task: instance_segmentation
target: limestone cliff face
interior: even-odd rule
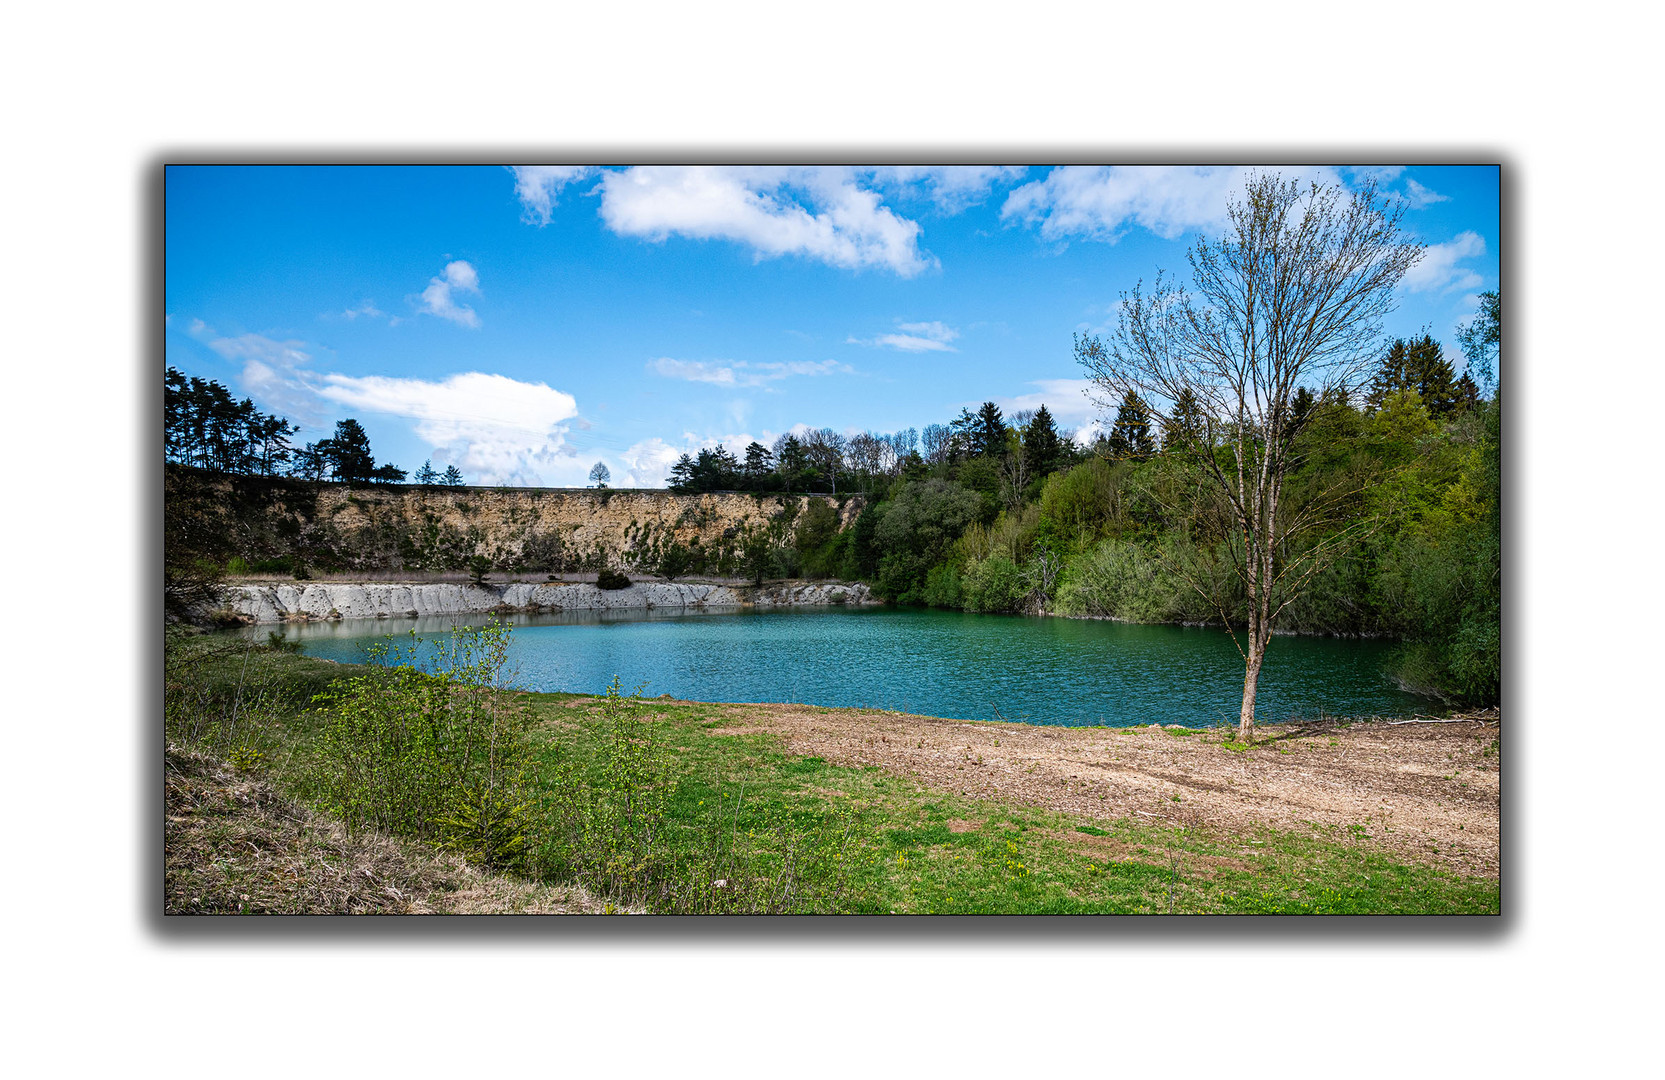
[[[471,558],[483,555],[499,571],[656,570],[667,549],[686,548],[692,557],[685,573],[730,574],[744,537],[764,533],[789,544],[794,530],[808,518],[838,530],[851,525],[863,506],[860,497],[793,496],[728,493],[681,495],[654,490],[448,488],[405,486],[358,488],[273,479],[223,477],[193,480],[189,497],[215,505],[240,557],[251,564],[281,560],[328,572],[375,571],[456,571],[466,569]]]
[[[545,584],[515,583],[505,585],[365,583],[299,583],[292,585],[240,585],[226,589],[226,607],[243,621],[257,624],[312,620],[457,615],[504,611],[541,613],[562,611],[664,608],[769,607],[871,604],[875,602],[865,584],[823,583],[754,587],[660,583],[638,584],[619,590],[603,590],[586,583]]]

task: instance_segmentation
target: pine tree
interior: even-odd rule
[[[680,493],[686,493],[694,490],[694,463],[690,455],[683,453],[671,468],[668,479],[669,486],[672,491]]]
[[[463,486],[463,477],[459,469],[454,465],[449,465],[444,472],[442,481],[445,486]]]
[[[1456,390],[1459,412],[1467,411],[1476,407],[1480,400],[1480,394],[1479,387],[1466,371],[1457,381]]]
[[[1456,411],[1458,400],[1455,371],[1450,361],[1445,358],[1442,347],[1431,335],[1425,334],[1421,339],[1412,343],[1409,354],[1410,372],[1416,388],[1430,414],[1436,418],[1447,417]]]
[[[1365,406],[1367,411],[1373,412],[1381,408],[1386,400],[1412,384],[1408,354],[1410,348],[1404,339],[1396,339],[1390,346],[1378,365],[1377,370],[1365,388]]]
[[[972,433],[972,452],[977,455],[985,455],[999,457],[1005,453],[1007,446],[1007,428],[1000,408],[992,401],[983,404],[976,416],[976,421]]]
[[[1117,459],[1128,459],[1139,462],[1149,459],[1156,450],[1151,431],[1151,416],[1148,408],[1138,394],[1128,390],[1123,399],[1112,427],[1108,442],[1111,456]]]
[[[1043,403],[1031,419],[1023,434],[1023,446],[1029,470],[1033,477],[1044,477],[1060,466],[1064,453],[1064,448],[1051,415]]]
[[[414,482],[419,485],[428,486],[435,485],[439,480],[439,474],[432,468],[431,459],[424,462],[424,465],[415,473]]]
[[[329,441],[332,472],[336,480],[351,483],[368,483],[373,477],[375,465],[367,433],[356,419],[349,418],[336,423],[335,434]]]
[[[773,467],[773,457],[768,449],[758,442],[753,441],[746,447],[742,471],[746,488],[753,490],[763,490],[766,480]]]
[[[1164,421],[1162,435],[1163,451],[1168,452],[1184,451],[1199,445],[1204,439],[1205,425],[1200,405],[1194,392],[1188,386],[1180,392],[1169,417]]]
[[[1385,401],[1404,390],[1415,390],[1432,417],[1441,418],[1457,412],[1460,395],[1453,366],[1444,356],[1442,347],[1426,332],[1419,340],[1396,339],[1388,349],[1366,389],[1366,409],[1373,412],[1380,409]]]

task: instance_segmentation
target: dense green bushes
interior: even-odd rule
[[[840,558],[805,559],[809,572],[866,578],[888,600],[982,612],[1051,611],[1145,622],[1242,623],[1246,613],[1242,584],[1235,570],[1240,544],[1232,517],[1202,475],[1207,462],[1158,451],[1145,461],[1088,456],[1027,484],[1031,497],[999,505],[983,488],[998,470],[987,457],[950,458],[893,485],[887,498],[865,507],[854,528],[841,535]],[[1277,616],[1279,630],[1306,633],[1391,636],[1403,640],[1394,674],[1408,687],[1470,704],[1495,702],[1500,687],[1500,406],[1495,402],[1444,404],[1441,417],[1433,416],[1412,386],[1385,390],[1371,409],[1334,399],[1310,404],[1311,422],[1296,442],[1299,462],[1287,481],[1285,514],[1311,514],[1316,524],[1278,559],[1284,567],[1306,552],[1318,554],[1297,597]]]

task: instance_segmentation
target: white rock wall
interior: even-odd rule
[[[226,589],[227,606],[240,617],[258,624],[313,620],[427,616],[482,613],[500,609],[520,611],[601,610],[640,608],[688,608],[753,605],[765,607],[874,604],[870,590],[863,584],[824,583],[792,586],[771,586],[757,590],[705,584],[645,583],[618,590],[602,590],[592,584],[544,584],[522,583],[503,585],[365,583],[314,583],[306,584],[232,586]]]

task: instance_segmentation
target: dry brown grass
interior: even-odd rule
[[[165,886],[164,911],[169,914],[603,914],[617,909],[578,887],[545,886],[480,871],[458,858],[410,841],[364,830],[350,836],[344,826],[281,795],[263,780],[239,773],[221,760],[198,751],[171,746],[166,751]]]

